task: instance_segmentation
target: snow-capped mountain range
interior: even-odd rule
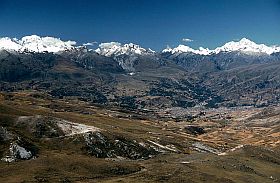
[[[170,53],[174,54],[183,53],[190,53],[202,55],[209,55],[213,52],[207,48],[200,47],[198,50],[196,50],[188,46],[184,45],[180,45],[177,47],[173,48],[173,49],[169,47],[163,50],[162,52],[165,53]]]
[[[278,52],[280,52],[280,47],[278,46],[268,46],[264,44],[257,44],[254,42],[246,38],[243,38],[239,41],[233,41],[229,42],[224,45],[213,50],[206,48],[201,47],[197,50],[194,49],[184,45],[179,45],[178,47],[171,49],[173,48],[167,48],[162,51],[164,53],[168,52],[173,54],[178,53],[190,53],[202,55],[206,55],[217,54],[221,52],[241,52],[249,54],[267,54],[269,55]]]
[[[269,54],[269,55],[273,53],[280,52],[280,47],[274,46],[268,46],[264,44],[257,44],[254,42],[246,38],[244,38],[237,42],[232,41],[225,44],[224,46],[216,48],[214,51],[214,53],[225,52],[239,51],[243,52],[252,53],[264,53]]]
[[[63,41],[57,38],[49,37],[40,37],[36,35],[31,35],[33,36],[26,36],[21,39],[5,37],[4,38],[0,38],[0,49],[5,49],[5,50],[22,52],[26,51],[31,52],[51,52],[55,53],[61,51],[69,50],[73,49],[77,42],[73,41]]]
[[[50,52],[55,53],[67,50],[78,48],[75,41],[62,41],[61,39],[52,37],[40,37],[36,35],[32,35],[30,36],[26,36],[20,39],[6,37],[0,38],[0,50],[2,49],[11,51],[24,52]],[[217,54],[221,52],[241,52],[249,54],[267,54],[269,55],[280,51],[280,46],[268,46],[264,44],[258,44],[246,38],[244,38],[239,41],[233,41],[229,42],[224,45],[213,50],[206,48],[201,47],[198,49],[194,49],[188,46],[184,45],[180,45],[174,48],[167,48],[162,51],[162,53],[180,54],[181,53],[189,53],[201,55],[208,55]],[[95,51],[100,54],[108,57],[122,55],[132,55],[152,54],[157,52],[150,49],[143,48],[138,45],[131,43],[127,44],[123,44],[116,42],[111,42],[107,43],[101,43]]]

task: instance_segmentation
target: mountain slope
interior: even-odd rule
[[[131,43],[122,45],[121,43],[113,42],[109,43],[104,43],[100,44],[98,49],[94,50],[101,55],[108,57],[110,57],[117,61],[121,67],[125,70],[130,72],[134,72],[135,70],[135,65],[137,65],[142,61],[141,57],[146,57],[146,58],[150,57],[154,57],[155,52],[150,49],[145,49],[137,45]],[[152,60],[151,63],[153,62]]]
[[[203,82],[218,94],[224,97],[228,106],[240,106],[244,105],[251,106],[268,106],[272,104],[278,104],[280,101],[280,94],[279,96],[280,88],[280,76],[279,72],[280,66],[280,61],[273,63],[269,63],[257,64],[244,67],[240,67],[235,69],[228,70],[223,72],[217,72],[207,75]]]
[[[12,91],[32,89],[44,91],[57,98],[76,98],[76,99],[129,110],[140,110],[149,109],[156,111],[163,109],[177,107],[185,108],[198,107],[207,108],[225,106],[240,106],[244,105],[257,106],[274,104],[278,102],[277,93],[279,85],[277,72],[280,61],[280,56],[278,52],[270,54],[266,53],[259,54],[259,50],[267,51],[268,47],[264,45],[258,45],[246,39],[236,42],[229,43],[219,49],[219,53],[200,54],[190,47],[182,46],[172,51],[172,49],[166,50],[162,53],[157,53],[134,44],[106,43],[101,44],[97,50],[91,50],[85,47],[79,47],[69,46],[70,42],[64,42],[54,38],[40,38],[36,36],[29,36],[19,40],[3,38],[1,43],[7,45],[0,52],[0,77],[1,91]],[[19,45],[32,48],[44,45],[46,49],[55,51],[55,49],[64,50],[56,52],[45,52],[40,49],[31,52],[18,50],[11,50]],[[252,48],[256,51],[252,55]]]

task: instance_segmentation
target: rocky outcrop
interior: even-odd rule
[[[88,154],[94,156],[98,158],[126,158],[135,160],[138,159],[146,159],[150,158],[159,153],[159,152],[152,148],[152,147],[141,144],[134,140],[131,140],[121,136],[111,136],[113,137],[106,136],[99,132],[94,132],[96,133],[88,133],[84,134],[84,136],[86,144],[85,148],[84,148]]]

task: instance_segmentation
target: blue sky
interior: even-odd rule
[[[0,37],[6,36],[19,38],[26,35],[36,34],[43,36],[50,36],[59,37],[64,40],[74,40],[80,43],[91,42],[95,41],[100,42],[116,41],[124,43],[132,42],[147,47],[157,50],[164,49],[166,45],[175,46],[183,43],[191,46],[195,48],[202,46],[212,48],[219,46],[229,41],[246,37],[253,40],[258,43],[265,43],[269,45],[275,44],[280,45],[280,0],[168,0],[58,0],[0,0]],[[184,38],[194,40],[191,42],[182,42]]]

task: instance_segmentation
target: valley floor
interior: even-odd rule
[[[276,106],[267,108],[241,108],[227,109],[223,108],[212,110],[199,111],[197,117],[191,120],[175,121],[166,117],[157,119],[133,119],[133,115],[125,113],[92,106],[84,102],[73,100],[56,100],[43,93],[36,93],[30,91],[0,94],[0,152],[0,182],[115,182],[219,182],[223,183],[242,182],[280,182],[280,108]],[[26,148],[26,152],[31,152],[33,156],[27,160],[21,159],[18,154],[14,154],[13,162],[3,161],[10,153],[10,142]],[[191,113],[195,113],[191,108],[187,110]]]

